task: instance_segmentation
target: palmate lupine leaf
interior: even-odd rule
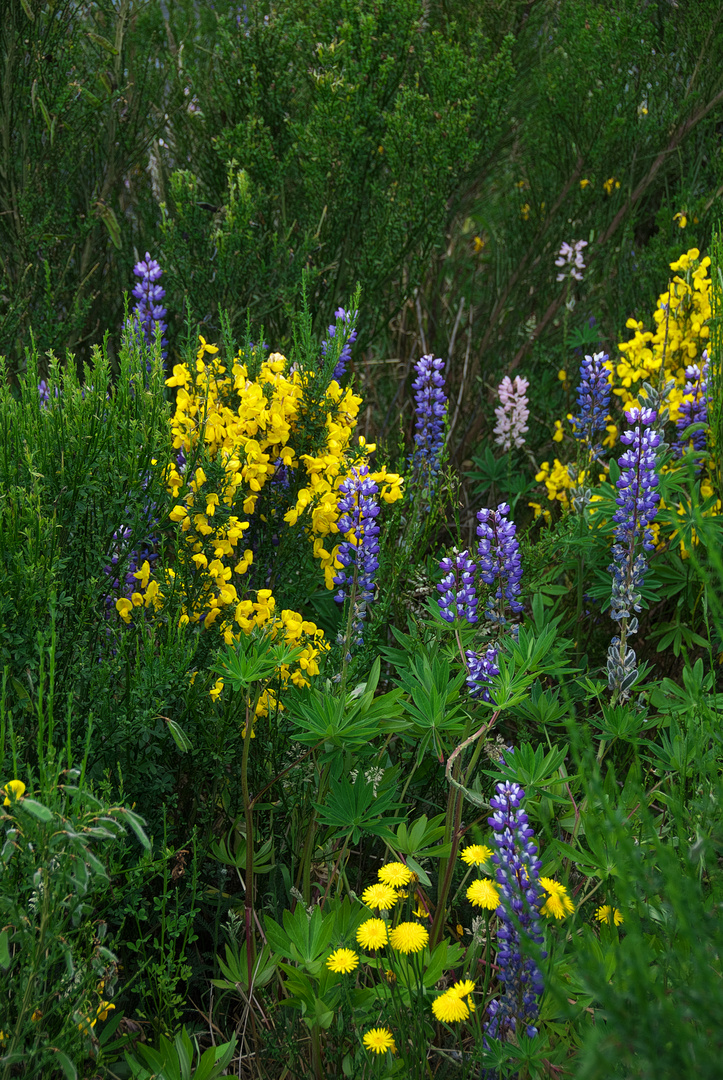
[[[335,830],[329,839],[336,839],[350,835],[352,843],[356,844],[363,833],[370,833],[393,843],[395,838],[390,828],[403,822],[403,817],[392,816],[384,817],[385,813],[401,809],[401,804],[395,802],[395,790],[391,788],[375,790],[375,784],[366,780],[361,770],[356,776],[353,783],[343,774],[337,782],[333,780],[324,805],[314,804],[319,816],[319,823]]]

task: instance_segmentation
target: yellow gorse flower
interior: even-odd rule
[[[26,790],[26,786],[21,780],[13,779],[6,784],[2,789],[5,796],[3,801],[3,805],[8,807],[22,798]]]

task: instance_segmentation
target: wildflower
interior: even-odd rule
[[[168,312],[158,303],[165,295],[165,290],[155,283],[163,273],[157,261],[151,258],[147,251],[145,259],[134,266],[134,274],[141,279],[133,288],[132,293],[137,300],[134,312],[148,344],[152,345],[155,339],[156,329],[160,330],[162,351],[161,355],[165,359],[168,353],[163,347],[168,344],[165,336],[166,325],[163,320]]]
[[[444,443],[444,426],[447,407],[447,398],[444,390],[443,361],[429,354],[421,357],[415,366],[416,377],[412,384],[412,388],[415,392],[415,448],[412,462],[414,473],[423,483],[430,483],[440,469],[441,461],[441,453]]]
[[[364,1046],[373,1053],[379,1054],[384,1053],[389,1050],[394,1054],[396,1051],[396,1046],[391,1032],[386,1028],[381,1027],[371,1029],[364,1034],[363,1039]]]
[[[356,935],[356,940],[361,947],[375,950],[387,944],[388,940],[387,924],[383,919],[373,918],[365,921],[358,929]]]
[[[411,870],[404,864],[400,862],[391,862],[381,867],[378,873],[379,881],[387,885],[398,888],[409,883],[412,879],[413,875]]]
[[[496,663],[498,652],[497,646],[491,645],[482,653],[476,653],[472,650],[466,650],[466,658],[469,671],[466,681],[471,697],[476,698],[480,697],[487,702],[493,702],[489,689],[493,677],[499,674],[499,668]]]
[[[556,280],[560,282],[570,280],[582,281],[585,265],[582,254],[583,248],[587,246],[587,240],[572,241],[572,244],[563,241],[555,264],[559,269]]]
[[[497,510],[483,509],[476,514],[479,524],[477,528],[479,563],[482,581],[497,588],[493,596],[488,601],[485,614],[490,621],[501,624],[505,624],[504,611],[506,602],[514,614],[523,611],[523,606],[518,599],[522,574],[515,524],[507,520],[510,508],[508,503],[499,503]]]
[[[625,701],[637,676],[635,651],[626,644],[628,635],[637,632],[638,622],[636,614],[641,610],[641,595],[639,590],[647,570],[645,554],[636,552],[637,541],[641,539],[643,550],[650,550],[654,547],[651,526],[658,509],[656,452],[662,437],[652,426],[657,417],[655,410],[635,407],[625,414],[631,429],[621,435],[621,440],[628,448],[618,461],[622,472],[617,482],[619,495],[616,501],[619,508],[613,518],[616,524],[612,551],[613,561],[608,568],[612,575],[611,618],[621,623],[621,634],[613,638],[608,651],[607,671],[610,689]]]
[[[673,221],[674,220],[678,221],[679,228],[684,229],[687,225],[687,216],[685,212],[679,212],[674,215]]]
[[[45,380],[41,380],[38,384],[38,390],[40,402],[42,408],[47,408],[50,403],[50,390]],[[59,397],[59,390],[57,386],[54,389],[54,395],[56,399]]]
[[[351,617],[351,629],[356,644],[363,644],[362,627],[368,603],[373,597],[374,575],[378,567],[379,546],[377,540],[379,528],[375,521],[381,509],[373,496],[378,494],[378,485],[370,478],[366,464],[352,469],[352,475],[339,485],[340,498],[337,505],[341,515],[337,523],[339,531],[346,534],[346,540],[340,544],[336,559],[343,566],[334,578],[334,584],[339,587],[334,599],[341,604],[345,599],[345,587],[350,587],[352,608]],[[352,644],[347,640],[347,648]]]
[[[347,948],[340,948],[331,953],[326,962],[326,966],[334,973],[346,974],[352,971],[358,966],[359,960],[358,954],[352,950]]]
[[[413,922],[401,922],[390,932],[390,942],[393,948],[405,954],[422,951],[428,942],[429,936],[427,929],[419,923]]]
[[[432,1003],[432,1010],[436,1019],[442,1022],[453,1023],[465,1020],[470,1016],[470,1010],[464,1000],[452,989],[438,996]]]
[[[624,921],[621,912],[615,907],[608,905],[602,905],[596,909],[595,914],[596,919],[601,923],[605,922],[611,925],[619,926]]]
[[[441,617],[448,622],[454,622],[456,618],[466,619],[469,623],[477,622],[477,599],[474,581],[476,565],[471,559],[468,552],[465,550],[460,553],[456,553],[453,558],[447,557],[440,560],[439,567],[446,574],[436,588],[441,595],[438,600]]]
[[[489,910],[494,910],[499,906],[500,900],[500,895],[498,887],[490,879],[482,878],[473,882],[467,889],[466,896],[473,906],[480,907]]]
[[[470,866],[475,865],[481,865],[488,863],[492,855],[492,850],[485,845],[476,844],[465,847],[461,852],[460,856],[463,862]]]
[[[578,416],[569,418],[575,438],[585,440],[593,458],[597,457],[602,450],[597,441],[597,436],[605,430],[610,404],[610,392],[611,374],[608,366],[609,356],[603,352],[585,356],[580,368],[580,384],[577,397],[578,407]]]
[[[506,375],[497,389],[501,405],[494,410],[497,420],[494,430],[496,444],[501,445],[505,453],[513,447],[518,448],[524,445],[523,435],[528,431],[527,421],[529,417],[528,400],[526,394],[530,381],[518,376],[512,381]]]
[[[610,177],[603,183],[603,187],[607,195],[610,196],[613,190],[620,188],[620,182],[613,177]]]
[[[563,918],[565,914],[574,912],[574,905],[567,893],[566,887],[550,878],[542,877],[539,882],[548,895],[540,910],[542,914],[548,917],[553,917],[559,920]]]
[[[345,341],[332,375],[332,379],[339,382],[345,373],[347,364],[351,358],[351,347],[357,337],[357,331],[355,327],[357,312],[346,311],[343,307],[339,307],[334,313],[337,320],[341,320],[343,324],[349,327],[345,337]],[[331,324],[328,328],[329,339],[322,341],[321,351],[323,356],[327,355],[331,339],[335,337],[337,326]]]
[[[560,369],[557,376],[559,381],[564,383],[567,379],[567,371],[564,369]]]
[[[521,208],[520,212],[523,219],[525,221],[529,220],[530,214],[530,203],[525,203]]]
[[[98,1006],[96,1011],[96,1015],[99,1020],[104,1021],[106,1020],[110,1011],[115,1009],[116,1007],[113,1003],[105,1001],[101,1001]]]
[[[2,805],[10,806],[14,803],[20,801],[26,790],[26,786],[21,780],[13,779],[6,784],[1,790],[6,794]]]
[[[529,1038],[538,1033],[534,1023],[538,1013],[538,998],[544,988],[541,975],[533,959],[524,956],[525,944],[530,941],[540,945],[543,941],[539,921],[540,888],[538,882],[540,863],[527,815],[522,808],[525,792],[518,784],[505,781],[496,784],[496,795],[489,801],[494,813],[488,820],[494,831],[495,852],[491,860],[497,866],[496,877],[500,892],[497,962],[499,966],[498,978],[503,988],[500,998],[489,1005],[489,1021],[484,1028],[491,1037],[504,1038],[507,1033],[526,1031]]]
[[[585,189],[590,183],[589,179],[584,178],[580,180],[580,185],[581,189]]]
[[[396,890],[387,885],[379,883],[367,887],[362,894],[361,898],[366,907],[384,910],[390,910],[397,902],[399,898],[398,894]]]
[[[708,360],[707,350],[703,350],[702,357],[703,363],[701,368],[696,364],[687,366],[685,370],[686,379],[685,388],[685,397],[679,406],[679,414],[676,424],[679,438],[675,444],[676,451],[680,456],[684,449],[682,438],[687,427],[695,423],[706,423],[708,419],[708,399],[706,395],[707,388]],[[705,449],[706,441],[706,430],[698,430],[691,435],[689,440],[694,450],[700,452]]]
[[[553,441],[560,442],[564,439],[564,431],[562,423],[559,419],[554,421],[555,429],[554,433],[552,436]]]
[[[479,236],[475,236],[473,241],[474,251],[475,254],[479,254],[483,250],[485,246],[485,241],[481,238]]]

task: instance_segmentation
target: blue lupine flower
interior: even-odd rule
[[[166,324],[163,320],[168,311],[158,303],[165,295],[165,290],[160,286],[155,284],[163,272],[156,260],[152,259],[147,251],[145,259],[134,266],[134,274],[141,279],[131,291],[137,300],[134,312],[138,319],[147,343],[152,346],[155,340],[156,327],[160,328],[161,333],[162,357],[167,358],[167,350],[163,347],[168,344],[165,336]]]
[[[369,475],[367,465],[361,465],[358,469],[354,468],[350,476],[340,484],[338,506],[341,515],[337,523],[340,533],[352,533],[352,539],[345,540],[340,544],[337,558],[343,567],[333,580],[339,588],[334,600],[342,604],[349,595],[352,603],[352,636],[355,644],[363,644],[362,628],[368,602],[372,600],[374,588],[374,575],[378,567],[378,541],[379,527],[376,521],[381,508],[375,498],[379,490],[378,485]],[[346,641],[348,649],[351,643]]]
[[[470,623],[477,623],[477,610],[478,601],[475,588],[474,577],[476,566],[466,550],[449,557],[444,558],[439,562],[440,569],[446,574],[437,586],[437,591],[441,594],[438,600],[441,616],[445,621],[454,622],[456,618],[466,619]]]
[[[680,414],[676,424],[679,438],[675,444],[676,453],[681,456],[687,445],[692,442],[694,450],[700,452],[705,450],[706,440],[706,432],[702,430],[694,432],[684,446],[682,440],[683,432],[692,424],[700,422],[706,423],[708,419],[708,400],[706,395],[707,387],[708,364],[707,351],[702,354],[703,365],[702,369],[697,365],[689,365],[685,371],[686,376],[685,393],[691,396],[691,400],[684,400],[679,407]]]
[[[478,654],[471,650],[466,650],[466,656],[469,673],[466,680],[472,698],[481,698],[488,703],[495,704],[489,688],[494,676],[499,675],[500,670],[497,664],[498,650],[496,646],[490,644],[484,652]]]
[[[655,409],[634,407],[625,414],[631,429],[621,435],[621,440],[628,448],[619,459],[621,474],[617,482],[619,494],[616,501],[619,508],[613,518],[616,524],[612,551],[613,561],[608,568],[612,575],[611,617],[622,625],[620,636],[614,637],[608,651],[607,667],[609,688],[625,699],[637,676],[635,651],[626,644],[628,635],[636,632],[638,627],[637,613],[641,610],[640,587],[648,570],[644,552],[636,552],[637,542],[641,541],[644,551],[653,549],[651,525],[657,513],[659,498],[657,491],[656,452],[661,442],[661,435],[652,426],[658,416]]]
[[[580,368],[580,385],[578,391],[578,416],[570,418],[574,437],[585,440],[591,452],[593,460],[599,455],[601,448],[597,441],[597,435],[605,430],[606,422],[608,416],[611,391],[609,370],[604,366],[610,358],[602,351],[591,356],[586,354]]]
[[[444,429],[447,406],[447,397],[444,391],[443,361],[429,354],[422,357],[415,365],[416,377],[411,387],[415,392],[415,406],[416,420],[415,449],[412,461],[414,474],[425,482],[431,481],[438,472],[441,464],[441,453],[444,443]]]
[[[50,390],[45,380],[41,380],[38,384],[38,390],[40,402],[42,408],[47,408],[50,403]],[[54,395],[56,399],[59,397],[59,391],[57,385],[54,389]]]
[[[496,590],[487,602],[485,615],[491,621],[504,626],[506,620],[504,614],[506,602],[514,614],[523,611],[523,604],[518,600],[521,590],[520,584],[522,570],[515,524],[507,520],[510,508],[508,503],[500,503],[497,510],[483,509],[477,513],[478,525],[477,534],[480,538],[478,546],[479,562],[482,580],[489,585],[496,585]]]
[[[332,375],[333,380],[340,381],[346,371],[346,367],[351,357],[351,347],[357,337],[357,331],[355,325],[357,313],[346,311],[343,307],[339,307],[334,313],[336,319],[340,319],[350,327],[347,334],[346,340]],[[331,324],[328,328],[329,339],[322,341],[321,350],[322,356],[326,356],[331,340],[336,334],[336,326]]]
[[[493,841],[495,851],[491,860],[496,867],[496,880],[500,888],[501,903],[496,912],[499,922],[497,931],[498,947],[497,957],[498,979],[503,988],[499,998],[491,1002],[484,1032],[492,1038],[505,1039],[508,1034],[525,1031],[529,1038],[538,1034],[535,1025],[539,1009],[539,998],[544,988],[543,979],[535,961],[524,953],[531,943],[542,944],[543,940],[539,918],[542,894],[538,881],[541,866],[528,817],[522,808],[525,792],[519,784],[507,781],[496,784],[496,795],[489,801],[494,812],[488,821],[494,832]]]

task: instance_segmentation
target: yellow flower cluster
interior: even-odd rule
[[[710,257],[700,258],[699,249],[692,248],[669,266],[676,273],[670,284],[669,290],[661,294],[653,317],[656,327],[654,331],[646,330],[642,321],[629,319],[625,326],[634,332],[629,341],[618,345],[622,358],[615,368],[620,384],[613,391],[625,405],[637,399],[637,385],[645,381],[657,382],[663,366],[666,379],[675,378],[676,384],[668,400],[671,420],[677,420],[681,404],[685,397],[685,367],[698,361],[708,343],[711,312],[711,283],[708,273]]]
[[[215,625],[228,645],[258,626],[292,644],[306,646],[295,670],[280,675],[300,686],[308,685],[308,677],[318,673],[318,658],[328,647],[321,630],[292,610],[277,614],[271,590],[260,589],[252,600],[242,582],[254,560],[253,551],[242,542],[254,515],[266,526],[269,513],[279,514],[278,503],[290,489],[283,520],[289,528],[300,522],[323,571],[327,588],[333,589],[333,578],[341,567],[337,559],[338,547],[327,539],[338,534],[338,488],[352,468],[364,463],[375,447],[360,437],[355,447],[351,443],[362,399],[333,381],[312,401],[313,380],[291,366],[285,357],[277,352],[261,360],[253,379],[241,350],[229,365],[222,362],[218,348],[201,338],[194,365],[177,364],[165,384],[176,388],[176,408],[170,422],[174,449],[183,453],[189,465],[183,474],[175,459],[166,465],[162,477],[176,504],[168,517],[180,528],[186,543],[178,556],[190,572],[194,587],[184,590],[181,623],[200,624],[207,630]],[[134,608],[162,609],[165,598],[158,581],[152,578],[148,561],[136,574],[139,590],[115,603],[123,621],[130,624]],[[371,474],[380,487],[381,498],[390,503],[402,497],[402,477],[383,468]],[[272,510],[263,502],[269,482],[278,474],[285,482],[274,487]],[[168,568],[161,583],[166,587],[178,584],[175,570]],[[223,679],[218,680],[210,692],[215,700],[223,691]],[[272,699],[265,696],[258,711],[266,711]],[[309,416],[319,429],[309,436]],[[203,444],[203,466],[196,465]]]

